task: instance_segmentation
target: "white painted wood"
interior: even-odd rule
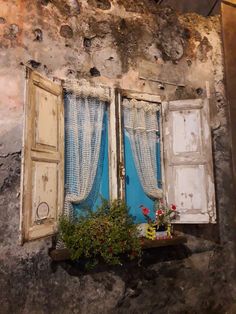
[[[109,185],[110,199],[113,200],[118,198],[118,189],[117,172],[118,162],[117,157],[118,159],[117,144],[116,115],[115,91],[113,90],[112,89],[111,96],[109,110],[109,131],[108,135],[109,143]]]
[[[182,153],[195,152],[201,151],[200,150],[201,129],[198,128],[201,124],[200,110],[189,111],[191,110],[187,110],[183,111],[176,111],[172,112],[172,118],[173,134],[172,132],[173,140],[173,151],[174,155],[178,155]]]
[[[123,200],[125,200],[125,175],[124,154],[124,144],[123,135],[124,137],[123,130],[123,126],[122,105],[122,95],[119,90],[118,92],[117,90],[117,105],[116,103],[117,108],[116,115],[117,123],[117,128],[118,148],[118,179],[117,177],[118,183],[118,197]]]
[[[166,188],[167,200],[169,204],[174,203],[180,212],[180,216],[176,223],[214,223],[216,218],[215,211],[215,198],[212,159],[211,136],[210,129],[209,106],[208,100],[194,99],[196,100],[186,100],[172,101],[168,103],[163,103],[164,139],[164,157],[166,181]]]
[[[161,97],[158,95],[151,94],[147,93],[137,92],[139,91],[127,90],[122,89],[118,92],[124,97],[128,97],[126,98],[132,99],[141,100],[153,103],[161,103]]]
[[[163,108],[160,104],[160,116],[159,120],[160,126],[159,125],[160,131],[160,140],[161,158],[161,174],[163,197],[164,198],[166,194],[166,188],[165,175],[164,158],[164,137],[163,116],[164,116],[163,112]]]
[[[24,135],[25,133],[23,152],[24,150],[24,159],[22,171],[23,174],[22,183],[21,227],[22,233],[22,241],[27,241],[47,236],[56,232],[58,218],[63,209],[64,187],[64,108],[62,100],[62,87],[46,79],[37,73],[28,69],[27,87],[25,109],[25,124]]]

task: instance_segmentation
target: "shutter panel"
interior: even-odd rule
[[[57,226],[57,220],[63,209],[64,185],[64,108],[62,100],[62,87],[56,84],[36,73],[28,70],[28,74],[26,90],[24,150],[23,164],[22,197],[22,209],[21,224],[23,241],[31,240],[47,236],[55,233]]]
[[[173,203],[177,205],[180,215],[176,222],[179,223],[211,223],[215,222],[215,196],[213,178],[212,156],[211,137],[209,118],[209,105],[208,100],[195,99],[193,100],[187,100],[173,101],[163,104],[164,148],[165,174],[166,180],[165,184],[167,200],[169,204]]]

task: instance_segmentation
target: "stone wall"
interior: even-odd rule
[[[233,216],[230,144],[228,133],[228,112],[224,91],[222,58],[219,17],[204,18],[194,14],[179,15],[169,8],[159,8],[154,0],[127,1],[123,0],[90,0],[86,1],[68,0],[11,0],[0,0],[0,59],[1,63],[0,72],[0,126],[0,290],[1,307],[0,313],[113,313],[224,313],[235,313],[233,296],[236,295],[234,279],[235,259],[233,241],[234,237]],[[102,268],[90,273],[82,273],[75,263],[53,264],[48,256],[48,248],[52,246],[51,239],[37,241],[19,246],[20,177],[25,71],[25,64],[52,79],[82,78],[118,87],[160,94],[163,100],[169,100],[205,97],[207,81],[210,88],[211,124],[212,128],[218,223],[214,225],[178,226],[178,229],[188,235],[188,244],[184,247],[175,247],[146,252],[141,267],[131,264],[115,268]]]

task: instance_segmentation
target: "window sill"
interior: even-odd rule
[[[142,243],[142,249],[146,250],[147,249],[162,247],[173,246],[186,243],[188,239],[184,236],[173,236],[172,238],[168,239],[151,240],[144,238],[141,239]],[[63,249],[52,249],[49,253],[49,255],[53,261],[61,261],[70,260],[70,254],[69,249],[65,248]]]

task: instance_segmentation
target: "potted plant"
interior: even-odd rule
[[[149,213],[150,215],[150,210],[142,205],[140,207],[144,216],[147,221],[148,225],[147,226],[146,237],[150,239],[159,239],[168,238],[172,237],[171,230],[171,221],[175,219],[178,213],[176,209],[177,208],[175,204],[171,204],[170,206],[164,203],[165,202],[161,199],[155,201],[154,206],[155,219],[150,218]]]

